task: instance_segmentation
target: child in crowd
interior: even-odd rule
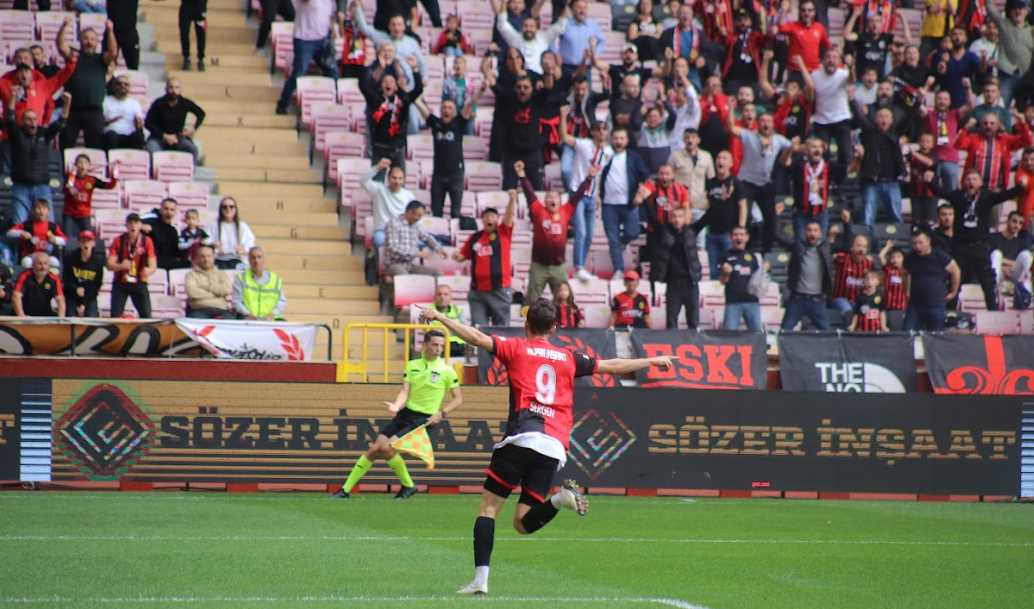
[[[461,55],[453,58],[451,73],[446,76],[443,82],[442,89],[442,101],[451,100],[455,103],[457,108],[463,108],[468,94],[466,74],[466,58]],[[475,120],[468,120],[466,127],[466,135],[474,135]],[[472,117],[476,112],[476,106],[472,106],[470,111]]]
[[[461,23],[460,18],[456,15],[449,15],[446,20],[445,27],[439,36],[432,50],[432,54],[436,55],[443,54],[450,56],[457,57],[465,55],[475,55],[474,47],[460,29]]]
[[[204,229],[200,228],[200,215],[197,209],[188,209],[185,213],[185,217],[186,227],[181,230],[178,244],[178,248],[182,256],[188,259],[193,259],[193,250],[200,245],[212,245],[213,241]]]
[[[868,271],[863,279],[863,290],[856,295],[854,306],[854,314],[848,331],[867,332],[875,333],[888,331],[886,319],[886,304],[883,295],[879,293],[880,281],[880,274],[875,271]]]
[[[919,138],[919,149],[910,153],[908,157],[910,172],[910,193],[912,224],[933,227],[936,223],[936,210],[938,197],[934,195],[928,182],[923,179],[925,172],[933,169],[935,164],[934,153],[935,140],[932,133],[922,133]]]
[[[93,194],[96,188],[113,189],[118,185],[118,162],[112,165],[111,179],[99,178],[90,174],[92,163],[90,157],[85,154],[80,154],[75,158],[74,169],[68,173],[64,186],[65,199],[63,213],[63,223],[64,231],[67,235],[76,236],[82,231],[91,230],[92,202]]]
[[[560,284],[554,297],[554,303],[557,308],[557,326],[560,328],[577,328],[582,326],[584,322],[584,317],[581,309],[576,305],[570,285],[567,281]]]
[[[616,295],[612,301],[611,308],[612,312],[609,327],[614,328],[648,328],[650,324],[650,307],[648,299],[638,292],[639,274],[632,269],[624,273],[624,279],[625,291]]]
[[[904,268],[905,255],[903,251],[895,246],[893,241],[888,240],[884,247],[879,253],[879,259],[882,267],[884,292],[887,311],[903,311],[907,308],[908,294],[905,284],[906,272]]]
[[[50,203],[45,199],[38,199],[33,203],[32,214],[32,219],[15,225],[8,231],[7,237],[14,240],[18,240],[18,255],[24,268],[32,268],[32,255],[36,252],[45,252],[50,254],[50,266],[54,268],[60,267],[60,258],[54,255],[58,249],[65,246],[66,240],[64,232],[53,222],[49,220],[50,212]]]

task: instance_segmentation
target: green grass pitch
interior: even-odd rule
[[[585,519],[565,511],[536,536],[520,537],[510,527],[515,498],[510,499],[497,526],[489,598],[457,598],[452,592],[472,577],[471,532],[478,497],[420,495],[404,503],[371,493],[344,502],[316,494],[162,493],[0,492],[0,607],[61,609],[112,608],[451,608],[458,607],[527,608],[670,607],[722,609],[1034,608],[1034,513],[1029,505],[991,504],[591,497],[591,510]]]

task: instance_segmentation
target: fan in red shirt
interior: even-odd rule
[[[857,295],[853,311],[854,315],[849,327],[849,331],[866,332],[884,332],[888,331],[885,312],[886,306],[885,300],[878,290],[880,283],[880,274],[875,271],[870,271],[865,274],[864,281],[864,288]]]
[[[545,203],[539,201],[531,182],[526,178],[524,161],[516,161],[513,166],[527,201],[533,230],[531,261],[526,298],[527,302],[534,302],[541,296],[547,283],[554,294],[567,278],[565,259],[569,223],[577,208],[577,203],[588,189],[601,168],[597,166],[590,167],[589,172],[576,193],[570,197],[566,203],[561,203],[561,193],[552,190],[545,194]]]
[[[9,239],[18,240],[18,254],[24,268],[29,268],[32,264],[31,256],[36,252],[55,253],[58,248],[63,247],[66,243],[66,235],[54,222],[49,221],[50,205],[46,199],[38,199],[33,204],[32,212],[33,218],[24,222],[12,226],[6,235]],[[51,256],[51,266],[60,267],[60,261],[56,256]]]
[[[66,65],[58,72],[48,79],[41,73],[33,68],[31,61],[17,65],[15,70],[6,73],[0,80],[0,98],[5,108],[9,105],[11,97],[17,93],[18,100],[15,106],[15,118],[18,123],[26,110],[33,110],[43,125],[49,124],[53,108],[53,99],[56,92],[61,89],[75,71],[77,64],[77,56],[71,53],[66,30],[71,23],[70,19],[64,22],[57,33],[55,41],[58,51],[66,60]]]
[[[864,235],[855,235],[851,241],[850,251],[846,252],[838,252],[833,258],[835,269],[835,276],[833,292],[833,306],[845,314],[853,309],[853,305],[857,295],[863,287],[865,274],[872,269],[873,263],[867,254],[869,249],[869,239]]]
[[[967,152],[967,156],[964,171],[975,170],[979,172],[987,189],[993,191],[1005,189],[1009,183],[1011,154],[1015,151],[1034,144],[1031,131],[1023,115],[1013,111],[1015,125],[1013,134],[1006,133],[1001,127],[997,114],[990,112],[985,113],[980,120],[981,131],[976,133],[961,129],[955,142],[956,148]],[[967,126],[972,127],[976,122],[976,118],[971,118]]]
[[[548,495],[555,472],[564,465],[572,425],[575,378],[595,374],[627,374],[653,366],[665,369],[671,368],[673,358],[666,356],[644,359],[616,359],[602,360],[552,344],[549,339],[558,324],[555,304],[540,298],[529,306],[525,324],[525,337],[490,336],[445,316],[433,307],[423,308],[421,315],[423,321],[441,323],[467,343],[493,354],[507,368],[510,388],[509,414],[504,439],[495,445],[485,481],[479,512],[473,528],[475,573],[474,580],[459,590],[460,594],[487,594],[489,569],[497,514],[512,491],[520,485],[521,494],[512,524],[519,534],[531,534],[548,524],[562,507],[584,515],[589,507],[574,481],[566,481],[556,493]]]
[[[71,235],[76,235],[85,230],[91,230],[90,219],[92,212],[92,201],[93,193],[96,188],[111,189],[117,187],[118,164],[113,167],[111,180],[99,178],[89,174],[92,164],[89,156],[85,154],[79,154],[75,160],[75,169],[69,174],[64,186],[65,199],[63,215],[66,232]]]
[[[787,66],[790,71],[799,71],[796,56],[802,57],[809,73],[819,68],[821,53],[831,45],[826,28],[815,20],[816,11],[814,2],[810,0],[805,0],[799,4],[799,20],[782,24],[779,28],[779,32],[788,36],[789,42],[789,58]]]
[[[903,251],[895,247],[893,241],[888,240],[885,246],[879,253],[879,258],[882,266],[885,303],[886,310],[897,311],[903,311],[907,308],[908,296],[905,279],[907,273],[904,268],[905,255]]]
[[[471,290],[467,293],[474,325],[484,326],[490,323],[499,326],[505,326],[509,324],[512,295],[510,290],[512,278],[511,245],[517,194],[515,190],[511,190],[508,206],[501,223],[498,211],[494,208],[486,208],[481,212],[482,229],[472,234],[453,258],[458,261],[470,261]]]
[[[618,294],[612,299],[611,308],[612,312],[609,324],[611,328],[648,328],[650,324],[650,306],[646,297],[637,291],[640,277],[636,271],[630,270],[624,273],[623,279],[626,290]]]

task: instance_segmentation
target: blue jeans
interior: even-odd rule
[[[34,202],[39,199],[45,199],[50,205],[50,220],[54,221],[52,194],[50,186],[47,184],[32,185],[17,183],[12,184],[13,218],[13,223],[20,223],[26,221],[31,215],[31,210]]]
[[[1000,96],[1007,109],[1009,107],[1013,98],[1015,89],[1017,85],[1020,81],[1020,77],[1007,74],[999,73],[999,78]]]
[[[795,239],[799,242],[804,243],[804,232],[806,225],[812,221],[816,221],[820,224],[822,233],[822,238],[825,239],[827,235],[829,222],[828,215],[828,211],[825,210],[814,218],[797,213],[793,214],[793,226]]]
[[[900,183],[896,181],[882,181],[880,182],[865,182],[862,186],[862,197],[864,210],[863,223],[870,228],[874,227],[878,205],[884,203],[888,205],[896,223],[902,223],[902,205],[900,187]]]
[[[746,302],[742,303],[728,303],[725,305],[722,330],[739,330],[741,320],[745,320],[746,324],[746,328],[750,331],[757,332],[761,330],[761,317],[760,304],[755,302]]]
[[[386,240],[386,235],[384,229],[375,229],[372,236],[373,243],[375,247],[379,247],[383,246]]]
[[[624,271],[623,255],[625,247],[639,236],[640,230],[640,221],[639,208],[635,206],[604,204],[602,208],[602,217],[606,234],[613,267],[616,274]]]
[[[291,74],[285,83],[278,102],[278,106],[286,108],[290,102],[295,91],[297,77],[304,76],[311,62],[315,60],[318,64],[324,76],[336,79],[338,75],[337,66],[335,61],[324,63],[324,46],[331,43],[329,37],[321,40],[310,41],[293,38],[293,48],[294,56]]]
[[[956,162],[941,161],[937,163],[935,168],[938,179],[942,188],[946,190],[955,190],[959,188],[961,174],[960,165]]]
[[[946,311],[944,303],[931,306],[919,306],[909,303],[905,316],[904,327],[905,331],[917,331],[921,330],[932,331],[943,331],[945,327],[945,317]]]
[[[710,279],[715,280],[719,277],[720,273],[721,260],[725,253],[729,251],[732,247],[731,236],[729,233],[719,234],[713,234],[709,233],[706,238],[706,249],[708,257],[710,272]]]
[[[561,175],[564,186],[566,188],[570,185],[570,181],[575,155],[574,147],[563,145],[561,151],[560,159],[561,165]]]
[[[584,197],[576,204],[576,211],[573,217],[575,233],[573,251],[573,263],[576,269],[584,268],[587,255],[591,245],[595,224],[595,200],[591,197]]]
[[[832,300],[832,308],[838,311],[844,321],[845,325],[849,325],[854,309],[853,304],[845,298],[839,297]]]
[[[829,329],[829,323],[826,315],[825,298],[821,295],[814,296],[792,293],[787,304],[781,326],[782,331],[792,331],[803,318],[810,319],[815,329],[823,331]]]

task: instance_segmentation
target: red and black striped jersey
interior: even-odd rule
[[[885,309],[885,301],[882,295],[878,291],[871,295],[864,292],[859,292],[856,297],[854,306],[855,324],[855,331],[860,332],[878,332],[882,330],[881,315]]]
[[[908,296],[905,285],[905,270],[888,265],[883,267],[883,286],[885,298],[885,306],[886,310],[904,310],[907,308]]]
[[[841,252],[834,255],[835,276],[833,298],[844,298],[851,302],[855,302],[855,297],[862,290],[865,273],[872,269],[873,262],[867,256],[857,261],[848,252]]]

